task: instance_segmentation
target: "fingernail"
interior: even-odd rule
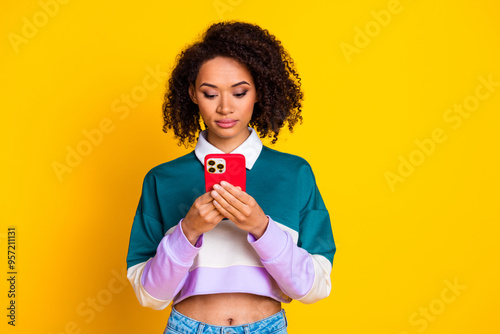
[[[220,190],[220,186],[217,184],[216,183],[213,187],[214,189],[219,190]]]
[[[218,195],[219,194],[215,191],[212,191],[211,193],[212,197],[217,197]]]
[[[221,181],[221,185],[223,186],[227,186],[228,183],[225,181]]]

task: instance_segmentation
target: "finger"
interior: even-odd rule
[[[238,221],[237,220],[235,216],[231,213],[216,200],[218,199],[214,199],[213,201],[215,208],[219,211],[221,215],[230,220],[234,222]],[[221,199],[220,196],[219,198]]]
[[[242,202],[228,191],[220,186],[221,185],[214,185],[214,189],[211,194],[213,198],[218,200],[221,205],[233,214],[237,213],[228,206],[232,206],[236,211],[240,211],[244,210],[245,204]],[[223,201],[219,198],[221,197],[224,201]]]
[[[217,223],[224,218],[214,205],[212,200],[211,202],[201,205],[198,212],[199,216],[201,217],[204,222],[212,224]],[[220,216],[218,221],[216,216]]]
[[[208,221],[214,224],[217,224],[225,218],[216,207],[217,206],[213,205],[213,210],[208,214],[206,218],[207,220]]]
[[[213,198],[210,202],[206,203],[200,205],[199,210],[200,215],[205,217],[209,215],[212,211],[217,211],[214,205],[213,204]]]
[[[227,191],[236,198],[240,200],[241,202],[246,203],[248,202],[250,196],[245,192],[240,189],[242,188],[238,186],[236,187],[229,183],[225,181],[221,181],[220,185]]]
[[[210,203],[213,199],[213,198],[210,192],[206,192],[208,193],[205,193],[199,197],[198,198],[199,204],[201,204],[201,205]]]
[[[227,218],[235,222],[244,221],[245,219],[244,213],[246,209],[246,206],[231,195],[227,192],[225,192],[226,197],[232,198],[229,200],[218,193],[214,189],[214,204],[217,209]],[[230,201],[238,203],[235,205]]]

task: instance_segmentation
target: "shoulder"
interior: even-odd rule
[[[261,154],[261,157],[267,160],[275,161],[277,163],[281,161],[288,163],[292,163],[295,165],[304,165],[309,166],[309,163],[303,158],[297,155],[292,154],[283,152],[270,148],[266,146],[263,146]]]
[[[145,179],[152,179],[170,177],[170,178],[175,177],[174,178],[185,174],[197,169],[201,168],[201,165],[197,159],[193,151],[188,153],[173,160],[166,162],[160,164],[150,169],[146,174]]]
[[[306,174],[312,174],[312,168],[307,160],[297,155],[292,154],[283,152],[270,148],[266,146],[263,146],[261,154],[259,158],[263,164],[270,165],[279,166],[279,170],[283,172],[298,173],[303,175]]]

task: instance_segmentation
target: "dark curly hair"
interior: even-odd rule
[[[255,103],[253,113],[249,125],[259,133],[261,138],[270,137],[273,144],[277,141],[280,130],[287,122],[289,130],[293,131],[294,125],[298,122],[302,123],[301,108],[301,103],[303,96],[301,89],[301,80],[295,69],[293,60],[277,38],[264,29],[254,24],[237,21],[226,21],[213,24],[203,33],[201,40],[190,45],[177,56],[175,65],[169,78],[162,108],[164,121],[163,132],[173,128],[175,136],[179,139],[179,145],[183,144],[187,146],[194,143],[201,128],[198,105],[191,100],[188,91],[189,85],[195,83],[201,65],[205,62],[219,56],[232,58],[245,66],[252,75],[259,100]]]

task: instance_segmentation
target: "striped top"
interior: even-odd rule
[[[127,275],[141,305],[155,309],[163,309],[171,303],[175,304],[190,296],[203,294],[226,293],[248,293],[270,297],[281,302],[289,303],[293,298],[307,304],[329,296],[331,285],[330,276],[334,254],[336,250],[329,215],[316,184],[310,165],[302,158],[265,147],[255,131],[249,127],[251,134],[245,142],[232,152],[245,155],[247,172],[247,193],[255,199],[269,219],[269,224],[264,234],[257,240],[249,233],[240,229],[231,221],[224,219],[213,229],[201,235],[194,247],[182,232],[182,221],[195,199],[204,193],[204,157],[211,153],[223,153],[206,141],[205,132],[200,134],[195,150],[181,157],[154,167],[145,175],[141,195],[132,227],[127,258]]]

